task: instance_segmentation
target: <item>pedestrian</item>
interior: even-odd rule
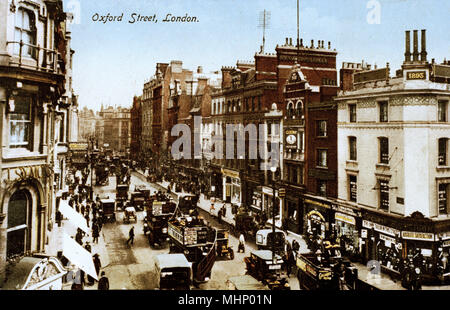
[[[90,241],[86,241],[85,249],[90,253],[91,253],[92,248],[89,242]]]
[[[294,239],[292,242],[292,247],[295,257],[296,258],[297,258],[297,254],[300,248],[300,246],[298,242],[296,242],[298,241]]]
[[[85,214],[85,207],[83,203],[81,203],[81,207],[80,208],[81,214]]]
[[[89,221],[90,223],[90,217],[88,212],[86,212],[85,217],[87,225],[87,227],[90,227]]]
[[[100,255],[96,253],[95,255],[94,253],[93,260],[97,275],[99,275],[101,267],[101,262],[99,256]]]
[[[109,290],[109,281],[107,277],[106,276],[104,271],[102,271],[101,276],[98,283],[98,290]]]
[[[130,241],[132,245],[133,245],[135,233],[134,235],[134,226],[132,226],[129,232],[129,238],[126,243],[128,246]]]
[[[241,233],[239,239],[238,252],[240,253],[242,249],[243,254],[244,252],[245,254],[245,238],[243,233]]]
[[[97,223],[98,222],[94,222],[93,224],[92,231],[93,243],[99,244],[98,243],[99,231],[99,227]]]
[[[79,278],[76,278],[74,282],[72,283],[71,290],[84,290],[85,280],[85,273],[84,271],[80,269],[79,272],[78,274],[77,272],[77,277],[79,274]]]
[[[81,245],[83,244],[82,238],[83,240],[83,235],[81,229],[78,228],[75,238],[76,242]]]
[[[220,210],[219,208],[218,215],[218,223],[221,224],[222,215],[223,209],[222,207]]]
[[[286,253],[286,269],[288,277],[290,276],[292,269],[293,265],[294,267],[295,261],[293,252],[290,248]]]

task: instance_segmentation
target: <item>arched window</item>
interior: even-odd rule
[[[292,102],[290,100],[287,105],[287,116],[290,117],[294,116],[294,106]]]
[[[14,193],[11,197],[8,204],[7,237],[7,256],[18,255],[24,254],[28,248],[29,250],[29,237],[28,237],[30,229],[30,214],[31,200],[28,192],[24,190],[21,190]]]
[[[35,18],[34,14],[30,11],[26,10],[22,8],[19,8],[16,15],[15,24],[15,29],[14,40],[17,42],[23,42],[23,46],[21,52],[22,56],[31,57],[35,58],[35,50],[34,46],[36,43],[36,31]],[[16,43],[15,45],[14,52],[16,55],[20,54],[20,45]]]
[[[299,117],[303,115],[303,102],[301,101],[297,101],[296,106],[296,113],[298,117],[299,115]]]

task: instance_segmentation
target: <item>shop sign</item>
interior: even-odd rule
[[[73,143],[69,143],[69,149],[72,151],[87,151],[88,149],[88,143],[84,143],[72,142]]]
[[[399,235],[400,231],[397,230],[386,226],[375,223],[365,220],[363,220],[362,226],[366,228],[372,229],[372,228],[376,231],[381,232],[392,236],[396,236]]]
[[[354,216],[355,217],[360,217],[360,212],[354,210],[350,208],[338,205],[333,204],[332,207],[333,210],[338,211],[342,213],[343,213]]]
[[[450,239],[450,232],[445,232],[447,233],[439,233],[438,236],[439,237],[443,240],[447,240]]]
[[[336,212],[335,215],[335,219],[340,221],[348,223],[352,225],[356,225],[356,222],[354,217],[347,215],[346,215],[342,213]]]
[[[323,203],[317,202],[312,200],[306,199],[304,200],[306,204],[307,203],[318,206],[325,208],[330,209],[330,206]]]
[[[450,247],[450,240],[447,240],[443,242],[442,245],[444,247]]]
[[[401,234],[403,239],[417,240],[430,241],[434,241],[434,234],[431,233],[417,232],[402,231],[402,233]]]
[[[309,218],[317,218],[317,217],[324,222],[325,222],[325,219],[321,213],[315,210],[312,211],[307,214],[308,219]]]
[[[51,170],[46,166],[41,165],[37,165],[35,166],[27,166],[21,167],[14,169],[8,169],[8,178],[6,178],[10,181],[23,181],[29,179],[40,179],[44,177],[47,177],[51,175]],[[15,174],[15,177],[11,176]]]
[[[232,170],[222,168],[221,171],[223,175],[233,178],[238,179],[240,178],[239,174],[240,173]]]
[[[286,143],[285,145],[286,149],[297,149],[297,137],[298,133],[297,130],[293,129],[289,129],[285,130]]]
[[[396,242],[397,241],[393,238],[386,236],[382,234],[379,235],[379,236],[381,240],[385,241],[385,246],[387,247],[391,247],[391,244],[395,244]]]
[[[271,188],[266,187],[262,187],[262,189],[263,193],[269,195],[273,195],[273,189]]]

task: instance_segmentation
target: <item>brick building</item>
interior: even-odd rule
[[[133,99],[133,103],[132,107],[130,111],[131,123],[131,134],[130,151],[130,155],[132,159],[137,159],[140,157],[141,153],[142,128],[142,96],[135,96]]]

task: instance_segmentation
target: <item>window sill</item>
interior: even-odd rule
[[[378,168],[390,169],[390,168],[389,164],[377,163],[376,166]]]
[[[436,168],[436,171],[448,171],[450,170],[450,166],[439,166],[439,164]]]
[[[320,166],[316,166],[317,169],[328,170],[328,167]]]
[[[347,160],[346,163],[348,165],[358,165],[358,161],[356,160]]]
[[[36,157],[40,157],[45,158],[47,154],[43,154],[38,152],[32,152],[28,150],[21,148],[14,149],[8,148],[4,148],[3,151],[3,159],[6,161],[11,160],[9,161],[20,159],[25,159],[30,158],[35,159]]]

